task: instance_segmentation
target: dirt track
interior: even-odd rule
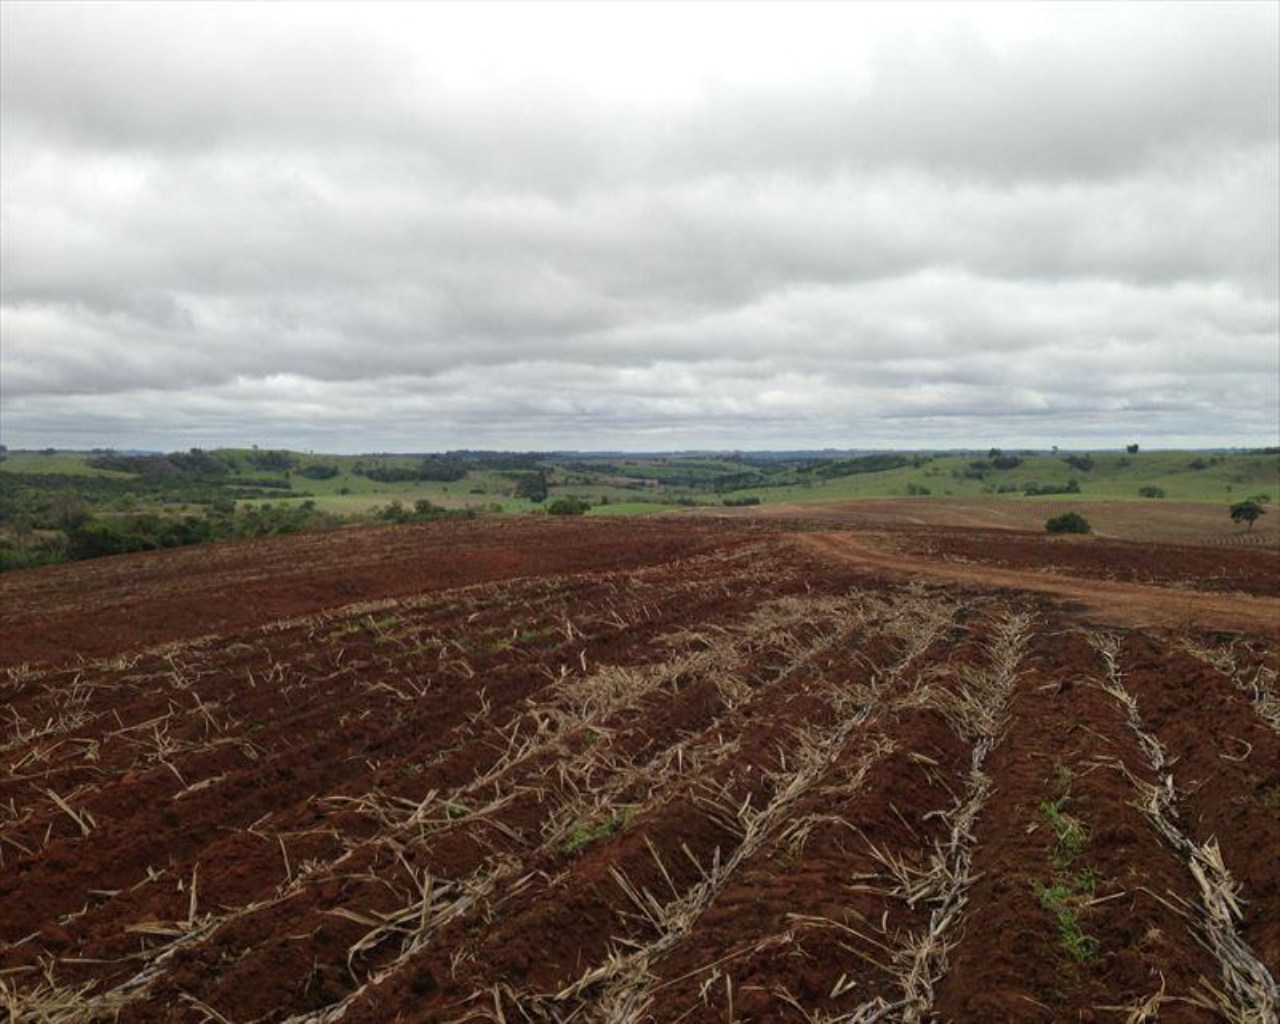
[[[1079,606],[1084,615],[1099,622],[1133,628],[1201,629],[1280,635],[1280,599],[1246,595],[1227,595],[1157,586],[1074,577],[1055,572],[1011,570],[984,565],[961,564],[886,550],[867,536],[845,532],[800,535],[797,542],[850,564],[907,579],[925,579],[974,587],[1006,589],[1046,595]]]

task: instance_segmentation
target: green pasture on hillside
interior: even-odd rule
[[[1280,452],[1139,451],[1088,454],[1086,463],[1068,465],[1073,453],[1003,453],[1020,461],[1013,468],[995,469],[990,453],[904,455],[905,465],[865,472],[848,470],[878,465],[895,457],[797,455],[793,457],[758,455],[584,455],[536,457],[548,484],[548,500],[572,495],[591,503],[593,515],[643,514],[684,505],[720,505],[725,499],[758,498],[762,504],[905,497],[1022,498],[1030,487],[1054,489],[1078,485],[1070,500],[1144,500],[1142,488],[1156,488],[1165,501],[1232,502],[1264,494],[1280,505]],[[0,484],[29,493],[48,488],[114,512],[148,509],[174,511],[178,506],[207,503],[221,493],[240,503],[313,501],[321,511],[358,518],[393,501],[409,507],[421,499],[445,508],[519,513],[544,507],[515,494],[517,471],[489,468],[481,458],[468,461],[465,476],[455,480],[378,481],[356,472],[360,467],[411,470],[422,463],[423,455],[337,455],[263,452],[255,449],[225,449],[210,453],[226,466],[225,475],[212,480],[149,479],[132,494],[130,472],[90,466],[91,453],[12,451],[0,463]],[[289,469],[261,468],[264,456],[287,455]],[[306,476],[308,468],[331,467],[335,475],[320,480]]]

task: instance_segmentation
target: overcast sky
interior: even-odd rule
[[[180,448],[252,443],[329,451],[430,450],[459,447],[617,449],[859,447],[1259,445],[1280,443],[1280,4],[1157,5],[585,4],[4,4],[0,6],[0,439],[11,446]]]

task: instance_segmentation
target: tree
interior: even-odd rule
[[[548,485],[544,471],[537,472],[524,474],[517,479],[515,490],[516,497],[524,498],[535,503],[540,503],[546,500],[548,493]]]
[[[1128,454],[1134,454],[1138,453],[1139,449],[1139,443],[1131,443],[1126,446],[1126,450]]]
[[[1248,530],[1252,530],[1254,522],[1266,512],[1257,501],[1251,499],[1234,504],[1230,508],[1230,515],[1233,522],[1248,522]]]
[[[1046,520],[1045,529],[1051,533],[1091,534],[1091,526],[1085,517],[1073,511]]]

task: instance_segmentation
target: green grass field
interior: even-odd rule
[[[1280,455],[1235,453],[1223,455],[1191,452],[1154,452],[1133,454],[1100,454],[1091,456],[1093,467],[1085,471],[1068,465],[1060,455],[1023,455],[1021,464],[1010,470],[985,470],[981,478],[963,475],[974,461],[986,461],[977,456],[949,456],[936,458],[922,465],[840,477],[826,481],[799,481],[789,486],[748,488],[734,492],[734,496],[758,496],[763,503],[810,502],[931,495],[938,497],[990,498],[1022,498],[1028,485],[1064,487],[1074,478],[1080,489],[1071,500],[1150,500],[1140,492],[1145,486],[1161,489],[1164,500],[1230,503],[1265,493],[1272,502],[1280,502]]]
[[[984,453],[920,457],[917,464],[826,478],[797,462],[745,462],[705,456],[585,457],[543,462],[549,497],[578,496],[593,504],[592,514],[613,516],[651,513],[683,504],[719,505],[724,498],[758,497],[763,505],[915,496],[1022,499],[1028,487],[1065,488],[1073,479],[1080,490],[1070,500],[1149,500],[1142,488],[1154,488],[1167,501],[1231,503],[1262,494],[1280,505],[1280,453],[1153,451],[1133,454],[1108,452],[1088,456],[1089,463],[1069,466],[1066,454],[1024,454],[1014,468],[994,469]],[[239,503],[312,501],[323,511],[356,518],[396,500],[408,507],[422,498],[445,508],[516,513],[536,511],[543,506],[516,496],[512,474],[475,465],[461,479],[379,482],[355,471],[361,466],[411,470],[423,457],[414,455],[345,456],[291,453],[295,465],[288,472],[254,467],[255,450],[234,449],[215,452],[234,467],[220,486],[263,489]],[[127,481],[132,474],[89,466],[89,453],[14,451],[0,461],[0,474]],[[721,492],[715,481],[754,471],[762,477],[755,486]],[[147,503],[172,509],[184,497],[176,482],[173,495],[147,498]],[[325,480],[304,475],[311,466],[331,466],[338,472]]]
[[[77,476],[128,479],[130,474],[118,471],[94,468],[87,463],[89,455],[83,452],[61,451],[11,451],[0,463],[0,472],[19,474]]]

